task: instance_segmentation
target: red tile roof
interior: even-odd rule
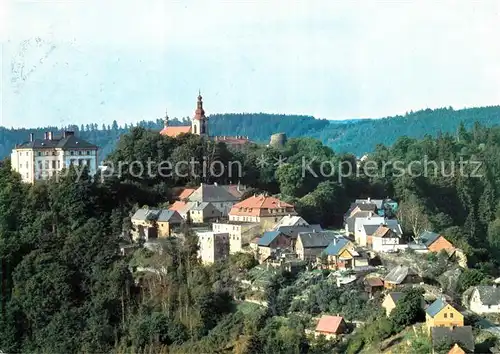
[[[162,135],[172,137],[176,137],[181,134],[186,133],[191,133],[191,126],[168,126],[164,128],[160,131],[161,136]]]
[[[316,327],[316,331],[319,332],[325,333],[338,334],[339,332],[339,328],[343,320],[343,317],[339,316],[327,316],[327,315],[321,317]]]
[[[168,209],[168,210],[179,211],[177,212],[182,211],[187,204],[186,202],[182,201],[175,201]]]
[[[234,215],[257,216],[261,215],[261,209],[273,209],[290,208],[294,208],[294,206],[290,204],[284,202],[274,197],[267,196],[261,195],[257,195],[248,198],[234,205],[231,210],[229,214]]]
[[[178,199],[182,201],[183,200],[188,198],[195,190],[196,189],[189,188],[185,188],[180,194],[178,198]]]

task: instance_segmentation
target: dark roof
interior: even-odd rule
[[[228,201],[235,202],[239,201],[240,198],[229,192],[227,186],[211,185],[207,184],[203,184],[187,198],[191,201],[210,202],[224,202]]]
[[[391,298],[395,304],[402,298],[404,294],[401,292],[392,292],[388,294]]]
[[[267,231],[269,232],[265,232],[261,238],[259,239],[258,244],[260,246],[268,246],[281,234],[283,234],[279,231]]]
[[[302,232],[298,234],[298,237],[301,241],[304,248],[326,248],[335,238],[339,237],[338,234],[334,233],[330,231],[323,231],[319,232]]]
[[[384,201],[383,199],[359,199],[355,200],[355,203],[360,204],[372,204],[376,206],[378,208],[382,208]]]
[[[479,293],[480,297],[480,299],[483,305],[499,305],[500,303],[500,289],[499,287],[491,286],[477,286],[475,287]]]
[[[365,278],[365,283],[372,287],[382,287],[384,284],[382,279],[378,277],[368,277],[370,278]]]
[[[426,310],[427,314],[428,314],[432,317],[433,317],[441,311],[447,304],[447,302],[440,298],[439,298],[433,302]]]
[[[385,225],[399,236],[403,235],[402,234],[402,231],[401,226],[398,221],[397,219],[386,219],[385,224]]]
[[[322,227],[318,224],[314,225],[310,225],[292,226],[282,226],[278,227],[276,231],[279,231],[291,238],[295,239],[298,235],[299,233],[308,232],[321,232],[323,231]]]
[[[367,236],[371,236],[379,227],[379,225],[363,225],[363,227]]]
[[[459,345],[464,351],[472,353],[474,352],[475,346],[474,340],[473,331],[471,326],[461,326],[457,327],[431,327],[431,335],[434,348],[444,343],[450,344],[449,350],[452,348],[454,344],[458,343]]]
[[[338,238],[333,239],[328,246],[323,252],[328,255],[334,256],[338,256],[342,250],[349,242],[350,241],[344,238]]]
[[[69,135],[71,136],[49,139],[35,139],[32,141],[28,141],[23,143],[16,146],[16,148],[31,148],[38,149],[49,148],[53,149],[57,148],[66,149],[97,149],[97,146],[86,141],[73,135]]]
[[[164,222],[176,222],[181,223],[183,220],[179,213],[176,211],[172,210],[168,210],[162,209],[159,214],[157,220],[157,221]]]
[[[415,275],[416,273],[415,271],[410,268],[406,266],[399,265],[391,270],[386,276],[384,279],[384,281],[395,284],[400,284],[405,280],[408,275]]]
[[[162,222],[172,221],[173,222],[181,222],[182,218],[177,211],[162,209],[146,209],[142,208],[138,209],[132,217],[132,219],[153,221],[154,220]]]
[[[422,243],[426,246],[428,247],[439,238],[440,235],[436,233],[427,231],[423,231],[419,238],[421,242]]]

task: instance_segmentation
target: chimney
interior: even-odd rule
[[[369,204],[371,200],[369,196],[367,199],[367,200]]]
[[[44,140],[47,140],[48,138],[48,132],[44,132]]]
[[[75,135],[74,134],[74,132],[72,131],[64,131],[63,134],[63,138],[67,138],[67,137]]]
[[[29,136],[29,141],[32,142],[34,141],[34,133],[30,133]]]
[[[48,133],[47,131],[47,136],[48,140],[52,140],[53,138],[53,134],[50,130]]]

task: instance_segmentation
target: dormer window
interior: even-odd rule
[[[70,151],[70,155],[74,155],[74,151]]]

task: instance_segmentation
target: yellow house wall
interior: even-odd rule
[[[426,314],[426,320],[428,328],[435,327],[445,327],[460,326],[464,326],[464,316],[458,311],[449,304],[442,309],[439,313],[432,317]],[[454,316],[451,319],[451,313]],[[448,316],[445,318],[445,314]]]
[[[158,237],[166,237],[170,236],[170,231],[169,222],[159,222],[157,223],[158,227]]]

